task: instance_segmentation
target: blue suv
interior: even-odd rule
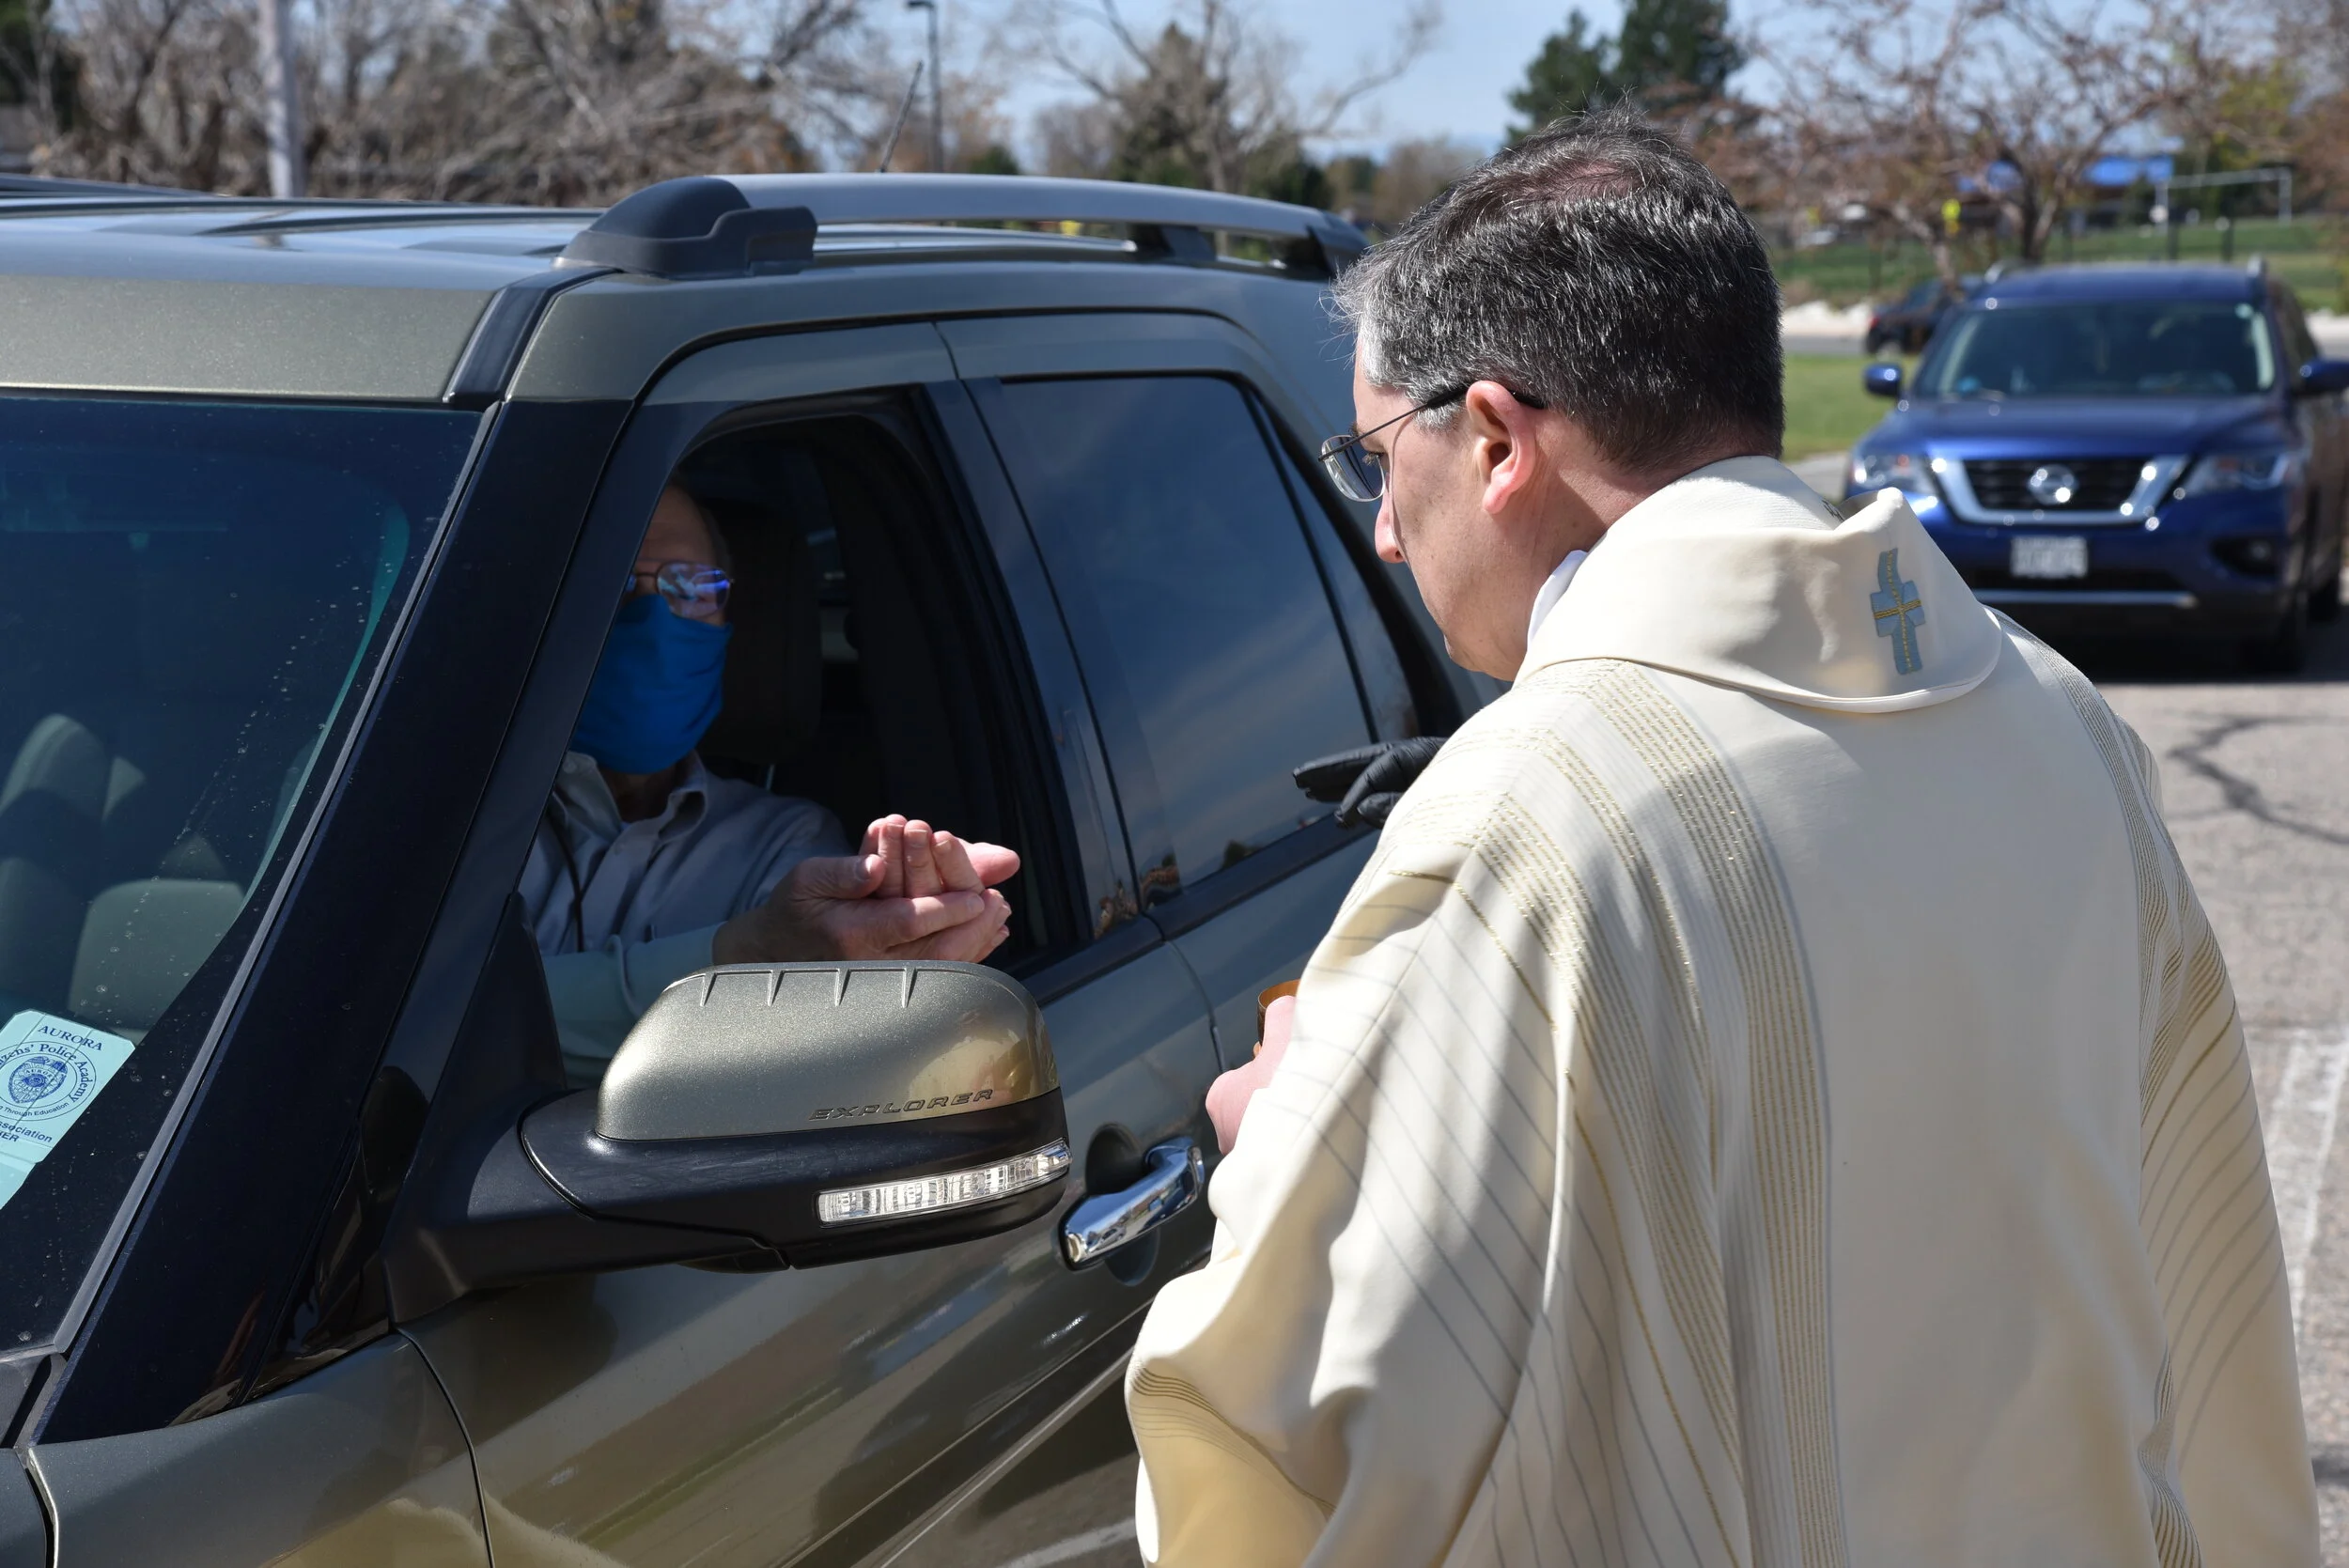
[[[1980,598],[2047,634],[2166,630],[2240,639],[2248,660],[2265,670],[2295,670],[2305,660],[2309,621],[2339,614],[2349,451],[2341,394],[2349,385],[2349,361],[2320,356],[2294,292],[2255,261],[2248,269],[2175,266],[2050,268],[2005,277],[1956,309],[1937,333],[1911,387],[1894,364],[1869,365],[1862,375],[1869,391],[1896,400],[1894,410],[1852,452],[1846,499],[1897,487]]]

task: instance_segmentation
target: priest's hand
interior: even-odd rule
[[[1275,999],[1266,1009],[1263,1039],[1252,1062],[1217,1077],[1206,1096],[1206,1108],[1218,1137],[1220,1152],[1229,1154],[1237,1141],[1244,1113],[1255,1092],[1269,1081],[1287,1048],[1293,1024],[1296,1001],[1293,995]]]
[[[1341,826],[1382,826],[1405,792],[1435,757],[1448,737],[1437,736],[1377,743],[1318,758],[1294,768],[1292,776],[1298,786],[1313,800],[1337,803],[1336,819]]]

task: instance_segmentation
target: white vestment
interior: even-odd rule
[[[1458,1564],[2245,1568],[2316,1561],[2315,1516],[2281,1256],[2241,1032],[2221,959],[2162,824],[2152,758],[2083,678],[2027,633],[1980,605],[1894,491],[1843,521],[1780,464],[1748,458],[1705,468],[1634,507],[1583,564],[1509,692],[1465,724],[1403,801],[1304,977],[1290,1048],[1210,1186],[1219,1229],[1210,1263],[1158,1296],[1128,1373],[1144,1556],[1179,1568]]]

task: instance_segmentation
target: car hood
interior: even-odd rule
[[[1995,399],[1906,399],[1862,443],[1870,449],[1944,445],[1983,455],[2055,452],[2072,456],[2145,456],[2159,453],[2191,454],[2224,439],[2279,439],[2281,432],[2273,402],[2261,396],[2225,398]]]

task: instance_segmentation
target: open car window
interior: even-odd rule
[[[50,1341],[191,1072],[324,781],[322,765],[367,677],[462,467],[479,420],[454,411],[13,398],[0,438],[0,1355]]]

